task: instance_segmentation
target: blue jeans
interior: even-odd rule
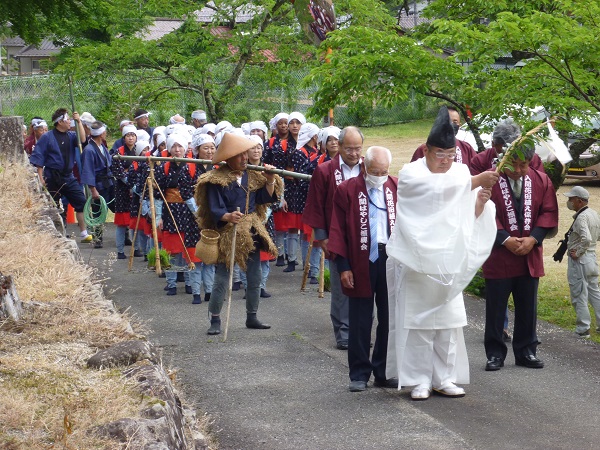
[[[167,285],[168,288],[175,288],[177,285],[177,270],[165,270]],[[170,261],[171,265],[178,266],[183,266],[186,264],[183,257],[183,253],[177,253],[179,254],[171,255]],[[190,280],[191,271],[184,272],[185,285],[190,287],[191,283],[191,278]],[[200,273],[198,269],[196,281],[198,284],[198,292],[195,293],[199,294],[200,292],[199,283]]]
[[[316,277],[319,275],[320,260],[322,249],[313,246],[311,251],[309,263],[310,265],[308,277]],[[305,264],[309,245],[310,245],[308,241],[302,240],[301,252],[302,250],[303,269]]]
[[[215,275],[215,265],[207,265],[202,262],[200,266],[201,276],[201,283],[204,287],[205,294],[212,293],[214,283]]]
[[[248,256],[246,276],[247,277],[246,306],[247,313],[256,313],[258,309],[260,298],[260,286],[262,275],[260,257],[260,251],[254,251]],[[212,315],[219,315],[229,288],[229,270],[225,264],[216,264],[215,277],[213,289],[209,304],[209,310]]]
[[[117,226],[116,229],[116,245],[118,253],[124,253],[125,240],[127,232],[127,227],[121,226]]]
[[[270,262],[268,261],[262,261],[261,264],[262,278],[260,288],[266,290],[266,285],[267,281],[270,271]]]

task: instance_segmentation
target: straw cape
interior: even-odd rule
[[[197,221],[200,229],[212,229],[220,232],[218,263],[229,264],[234,228],[232,222],[219,229],[214,221],[209,207],[207,195],[207,185],[212,184],[225,187],[236,181],[240,171],[233,171],[226,165],[222,165],[219,169],[213,170],[201,175],[196,186],[195,199],[198,206]],[[237,225],[236,234],[235,262],[239,265],[242,270],[246,270],[246,263],[249,255],[254,249],[254,237],[258,238],[260,250],[266,251],[276,257],[278,253],[277,248],[271,239],[265,227],[266,216],[268,204],[256,204],[254,212],[243,217]],[[248,187],[250,192],[254,192],[266,186],[266,177],[260,172],[248,170]],[[274,193],[279,197],[283,194],[283,180],[276,174],[275,179]]]

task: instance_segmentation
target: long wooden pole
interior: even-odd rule
[[[313,232],[310,239],[309,244],[308,250],[304,264],[303,276],[301,286],[301,291],[305,291],[307,281],[310,267],[310,256],[312,251],[314,238],[314,232]]]
[[[233,236],[232,243],[230,260],[229,265],[229,272],[228,295],[228,300],[224,333],[222,342],[226,342],[228,334],[228,329],[232,299],[233,275],[234,269],[235,253],[236,239],[237,223],[234,223],[233,228]],[[237,212],[239,212],[241,208],[237,207]]]
[[[318,294],[318,298],[324,298],[324,268],[325,252],[323,251],[321,252],[320,263],[319,284]],[[332,263],[331,261],[330,264]]]
[[[112,159],[120,160],[141,161],[164,161],[203,164],[212,164],[211,160],[187,158],[157,157],[130,156],[115,154]],[[246,169],[258,171],[265,171],[283,176],[286,176],[304,180],[309,180],[313,177],[311,175],[294,172],[281,169],[267,169],[263,166],[252,165],[248,164]],[[225,164],[223,162],[218,164]]]
[[[149,193],[150,207],[152,222],[152,232],[154,241],[155,253],[155,268],[156,272],[159,277],[162,273],[160,258],[160,253],[157,230],[156,225],[156,217],[154,199],[154,161],[149,160],[148,162],[150,170],[149,175],[148,187]]]
[[[143,200],[148,182],[148,179],[146,179],[146,183],[144,185],[143,191],[140,200],[140,204],[137,217],[136,224],[133,237],[131,248],[129,259],[128,270],[131,271],[133,266],[133,262],[135,249],[135,244],[137,237],[138,230],[141,217],[141,212],[143,204]],[[136,195],[135,193],[132,195]]]

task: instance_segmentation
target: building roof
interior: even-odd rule
[[[17,36],[17,37],[8,38],[4,39],[1,43],[1,45],[7,47],[11,46],[12,47],[22,47],[27,46],[25,42],[22,38]]]
[[[44,39],[38,46],[32,45],[27,46],[14,56],[17,58],[24,57],[44,57],[48,58],[60,52],[60,47],[57,47],[51,40]]]
[[[176,30],[183,24],[183,20],[179,19],[160,18],[156,18],[154,22],[143,32],[140,33],[143,40],[149,41],[154,40],[158,40]]]

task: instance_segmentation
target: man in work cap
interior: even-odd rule
[[[221,330],[220,314],[228,287],[231,252],[234,251],[234,260],[247,275],[246,307],[247,311],[246,327],[253,329],[267,329],[271,326],[258,321],[257,314],[259,304],[261,277],[260,249],[277,256],[277,250],[264,225],[268,205],[276,201],[283,191],[283,183],[279,176],[267,172],[247,171],[248,150],[256,145],[253,140],[230,133],[224,133],[220,144],[212,160],[213,164],[220,164],[219,168],[205,173],[199,178],[195,196],[198,207],[198,222],[201,229],[214,229],[220,233],[218,258],[213,289],[209,304],[209,310],[211,314],[211,324],[207,334],[212,335],[220,334]],[[233,249],[234,231],[236,236]],[[274,167],[265,165],[267,169]]]
[[[575,331],[578,336],[586,339],[590,338],[591,315],[589,309],[588,302],[592,304],[596,318],[596,332],[600,332],[600,292],[598,284],[598,276],[599,270],[596,255],[596,243],[600,236],[600,219],[598,213],[587,205],[591,194],[581,186],[575,186],[563,195],[568,198],[567,203],[568,209],[575,212],[574,221],[568,233],[567,244],[568,264],[567,275],[570,291],[571,301],[576,313],[576,327]]]
[[[207,122],[207,115],[205,111],[201,110],[194,110],[191,115],[192,119],[192,123],[195,128],[200,128],[206,124]]]

